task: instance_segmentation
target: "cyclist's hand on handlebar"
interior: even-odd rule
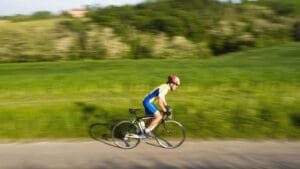
[[[166,114],[168,119],[172,119],[172,108],[168,105],[166,105],[165,108],[166,108],[166,112],[164,112],[165,114],[165,116]]]
[[[169,116],[173,113],[171,111],[167,111],[163,113],[166,115]]]
[[[171,112],[172,114],[172,108],[168,105],[165,106],[166,110],[166,113]]]

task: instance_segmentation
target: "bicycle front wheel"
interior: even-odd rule
[[[138,129],[132,122],[128,121],[121,121],[114,126],[112,132],[112,138],[114,142],[118,147],[126,149],[130,149],[135,147],[139,144],[140,140],[139,136],[137,135]]]
[[[174,148],[178,147],[184,142],[185,138],[185,129],[182,124],[174,120],[165,120],[164,122],[160,123],[159,127],[158,125],[155,131],[156,139],[159,145],[160,145],[165,148]]]

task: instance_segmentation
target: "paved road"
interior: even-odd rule
[[[90,142],[44,142],[20,144],[15,143],[5,144],[0,144],[0,169],[90,169],[113,168],[117,169],[122,168],[175,168],[216,169],[229,169],[233,168],[242,169],[248,168],[253,169],[300,169],[300,142],[270,141],[186,141],[181,147],[172,150],[164,149],[154,145],[142,143],[134,149],[130,150],[125,150],[117,148],[111,145],[104,144],[100,142],[92,141]]]

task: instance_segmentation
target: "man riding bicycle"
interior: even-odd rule
[[[170,107],[167,103],[165,97],[169,90],[174,91],[180,84],[180,80],[177,76],[173,75],[169,75],[166,83],[161,85],[157,87],[144,98],[143,105],[145,109],[146,116],[150,116],[153,117],[153,118],[150,124],[145,130],[146,135],[149,136],[153,136],[152,131],[156,126],[162,118],[160,111],[159,111],[154,103],[158,103],[159,107],[163,112],[167,113],[171,113],[172,111]]]

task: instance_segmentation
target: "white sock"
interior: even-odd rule
[[[147,133],[151,132],[151,130],[147,128],[145,130],[146,134]]]

